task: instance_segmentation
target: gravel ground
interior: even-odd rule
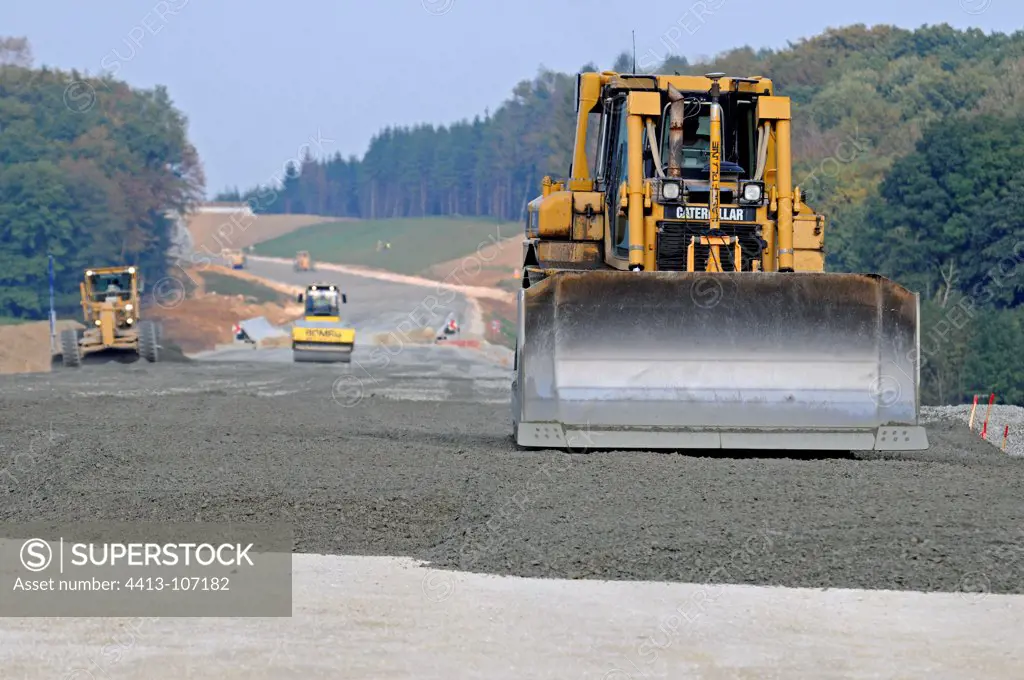
[[[986,440],[995,446],[1002,448],[1005,428],[1009,427],[1005,450],[1008,455],[1015,457],[1024,457],[1024,408],[1018,406],[993,404],[986,436]],[[922,409],[923,419],[928,420],[954,419],[966,424],[970,423],[971,404],[958,406],[926,407]],[[987,403],[978,405],[975,416],[974,430],[980,438],[981,431],[987,409]]]
[[[516,451],[510,439],[507,402],[493,397],[493,385],[508,369],[484,370],[454,349],[421,348],[375,371],[355,399],[338,397],[338,382],[351,381],[354,368],[207,362],[99,367],[91,371],[5,378],[0,383],[0,429],[5,435],[0,455],[0,520],[291,521],[296,530],[296,553],[409,556],[468,571],[533,576],[935,591],[978,590],[1018,594],[1024,587],[1024,460],[1009,457],[950,417],[930,424],[931,449],[927,452],[790,458],[661,454],[637,452],[578,455]]]

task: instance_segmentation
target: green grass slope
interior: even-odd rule
[[[292,258],[299,250],[308,250],[315,262],[368,266],[404,274],[421,274],[434,265],[468,255],[521,231],[522,225],[483,218],[442,217],[360,221],[356,222],[339,221],[312,225],[255,246],[255,255]],[[378,241],[391,244],[390,249],[377,251]]]
[[[204,271],[201,275],[204,281],[206,292],[229,296],[240,295],[254,299],[260,303],[272,302],[277,303],[281,302],[284,296],[279,292],[260,284],[230,276]]]

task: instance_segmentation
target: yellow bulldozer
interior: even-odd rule
[[[299,251],[295,257],[294,266],[294,271],[316,271],[310,255],[309,251]]]
[[[350,362],[355,342],[355,330],[346,326],[341,320],[340,306],[347,303],[347,297],[335,284],[312,284],[307,286],[304,293],[298,294],[297,299],[305,308],[303,317],[295,322],[292,329],[292,338],[293,360],[297,362]]]
[[[525,448],[610,449],[920,450],[928,447],[926,431],[919,425],[919,295],[877,274],[825,273],[824,217],[808,206],[793,183],[791,152],[791,101],[775,94],[772,80],[760,77],[637,75],[602,72],[577,75],[576,136],[568,180],[542,179],[542,194],[528,204],[511,405],[514,439]]]
[[[161,327],[156,321],[140,319],[140,296],[145,287],[135,266],[99,268],[87,270],[80,285],[81,300],[85,326],[85,330],[65,329],[60,336],[60,353],[56,359],[65,367],[74,368],[86,363],[114,358],[124,362],[131,362],[143,358],[150,362],[158,362],[162,335]]]
[[[244,269],[247,262],[246,256],[242,250],[238,249],[222,249],[222,257],[227,261],[229,266],[233,269],[239,270]]]

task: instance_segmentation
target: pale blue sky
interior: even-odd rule
[[[109,69],[135,86],[167,85],[176,104],[190,118],[190,135],[204,162],[210,195],[228,185],[250,186],[280,176],[282,164],[309,143],[314,153],[363,154],[372,135],[388,124],[447,123],[497,108],[518,81],[534,76],[541,66],[572,72],[591,60],[606,69],[630,43],[630,29],[636,29],[638,57],[676,52],[692,59],[737,46],[778,47],[831,26],[893,24],[907,28],[940,23],[1011,33],[1024,27],[1024,4],[1019,0],[863,0],[833,3],[822,0],[649,0],[631,6],[645,8],[646,18],[626,19],[627,2],[620,0],[520,0],[514,3],[483,0],[389,0],[357,2],[346,0],[296,0],[292,3],[266,0],[36,0],[7,0],[0,5],[0,34],[28,36],[38,64],[100,72]]]

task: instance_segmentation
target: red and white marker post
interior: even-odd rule
[[[995,399],[996,394],[992,393],[990,396],[987,409],[986,414],[981,433],[981,437],[985,440],[987,433],[987,428],[990,416]]]

